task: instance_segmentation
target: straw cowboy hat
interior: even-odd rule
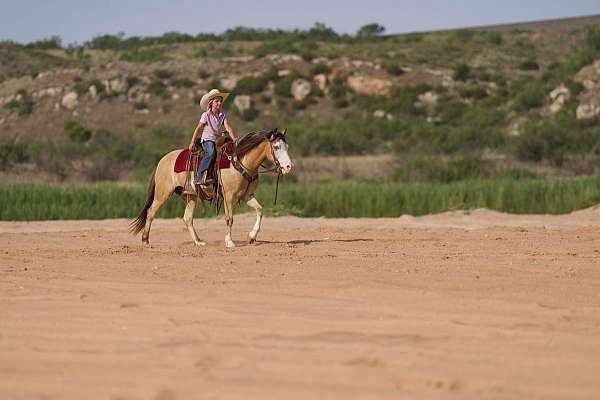
[[[200,102],[200,106],[203,110],[208,111],[208,107],[210,102],[216,97],[222,97],[223,101],[224,102],[229,95],[229,93],[221,92],[217,89],[212,89],[201,98]]]

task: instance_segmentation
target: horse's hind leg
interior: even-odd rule
[[[142,237],[142,242],[148,244],[149,242],[149,233],[152,222],[159,210],[164,204],[168,199],[173,192],[173,190],[167,190],[162,188],[158,185],[156,185],[154,199],[151,206],[148,210],[145,226],[143,230]]]
[[[195,208],[196,206],[197,200],[196,196],[184,195],[184,200],[186,197],[186,206],[183,219],[187,227],[191,237],[194,242],[197,246],[202,246],[206,245],[206,242],[200,240],[195,229],[193,225],[193,217]]]
[[[262,212],[262,207],[253,195],[246,203],[249,206],[255,209],[256,213],[256,221],[252,230],[250,231],[248,236],[250,244],[254,243],[258,234],[260,230],[262,217],[263,213]]]

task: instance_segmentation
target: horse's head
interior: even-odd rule
[[[270,143],[272,151],[267,156],[270,162],[275,163],[283,174],[289,174],[293,169],[294,165],[288,153],[288,145],[285,138],[287,129],[282,132],[279,132],[276,127],[275,129],[267,133],[267,138]]]

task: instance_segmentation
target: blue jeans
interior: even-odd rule
[[[215,142],[206,140],[206,141],[202,142],[202,147],[205,153],[196,176],[198,181],[201,179],[203,173],[210,167],[213,162],[216,155],[215,148]]]

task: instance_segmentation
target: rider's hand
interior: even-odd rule
[[[189,151],[193,151],[194,149],[194,145],[193,143],[189,145],[188,148]]]

